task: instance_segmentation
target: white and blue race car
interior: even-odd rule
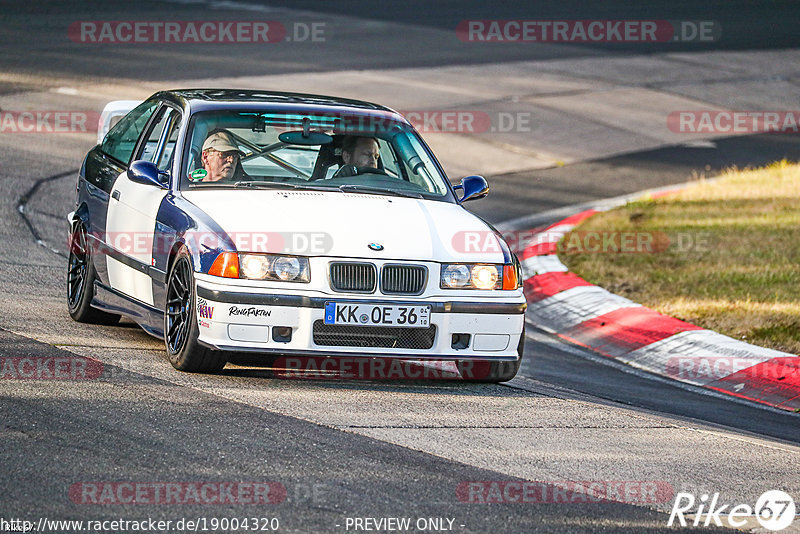
[[[147,332],[164,340],[169,360],[179,371],[212,372],[222,369],[233,352],[256,352],[267,364],[277,356],[354,357],[455,361],[464,378],[490,382],[510,381],[518,371],[523,351],[525,302],[517,260],[499,233],[460,204],[487,195],[489,186],[481,176],[469,176],[454,187],[421,137],[402,116],[388,108],[366,102],[314,95],[234,90],[178,90],[157,93],[121,118],[86,156],[78,179],[75,211],[69,214],[71,237],[67,287],[69,313],[78,322],[113,324],[123,315],[137,322]]]

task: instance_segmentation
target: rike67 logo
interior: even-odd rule
[[[790,526],[795,519],[796,507],[792,497],[785,492],[778,490],[771,490],[762,494],[757,500],[754,507],[749,504],[720,504],[719,492],[712,495],[704,494],[697,499],[690,493],[681,492],[677,493],[667,525],[671,527],[676,523],[682,527],[693,526],[709,526],[713,525],[740,529],[747,525],[749,530],[756,526],[748,521],[753,518],[764,528],[771,531],[780,531]]]

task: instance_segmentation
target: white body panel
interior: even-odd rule
[[[154,304],[152,288],[152,280],[149,275],[131,268],[109,256],[106,259],[107,264],[109,283],[111,287],[128,295],[140,301],[150,305]]]
[[[485,223],[456,204],[399,197],[333,192],[257,190],[206,190],[185,192],[183,196],[203,210],[232,236],[240,251],[283,253],[305,255],[335,256],[349,258],[390,258],[419,261],[504,263],[504,257],[497,239]],[[480,246],[464,250],[461,237],[465,231],[480,242]],[[327,246],[309,251],[304,244],[322,234]],[[378,252],[370,250],[367,245],[373,242],[383,245],[385,250]]]
[[[167,190],[147,185],[135,183],[128,179],[126,173],[121,173],[115,181],[109,201],[106,225],[106,245],[146,265],[152,265],[152,254],[156,216]],[[145,273],[107,256],[109,282],[112,288],[149,305],[154,305],[151,277]],[[119,200],[113,198],[117,191],[119,195]]]

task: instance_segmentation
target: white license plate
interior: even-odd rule
[[[430,327],[430,305],[398,305],[370,304],[347,302],[326,302],[324,323],[334,325],[413,327]]]

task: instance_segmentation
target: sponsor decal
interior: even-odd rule
[[[262,317],[271,317],[271,310],[269,310],[253,306],[244,308],[239,307],[234,305],[229,308],[228,312],[230,316]]]
[[[198,318],[213,319],[214,308],[213,306],[209,306],[206,300],[201,298],[197,298],[197,304]]]

